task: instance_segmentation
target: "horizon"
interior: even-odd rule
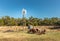
[[[22,18],[22,10],[24,7],[27,11],[27,15],[26,13],[25,17],[28,18],[32,16],[38,18],[44,18],[48,17],[46,18],[56,17],[60,18],[60,11],[59,13],[60,9],[60,0],[0,0],[0,17],[4,16],[8,16],[16,18]]]

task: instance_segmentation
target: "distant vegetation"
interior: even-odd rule
[[[39,19],[41,18],[35,18],[31,16],[32,17],[26,18],[15,18],[7,16],[3,16],[5,17],[1,17],[0,20],[0,26],[19,26],[26,25],[27,26],[29,24],[33,24],[31,25],[38,26],[42,25],[46,26],[44,25],[49,26],[50,25],[51,26],[52,25],[57,26],[55,25],[60,25],[60,18],[55,17],[49,18]]]

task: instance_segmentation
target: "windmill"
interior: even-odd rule
[[[25,29],[26,23],[25,16],[27,12],[27,10],[23,8],[22,11],[23,19],[22,17],[23,23],[24,28],[23,26],[24,30]]]
[[[23,8],[22,11],[23,17],[24,19],[26,12],[27,14],[27,10]]]

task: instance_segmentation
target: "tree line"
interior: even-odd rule
[[[60,23],[60,18],[55,17],[49,18],[44,18],[44,19],[32,17],[32,16],[28,18],[15,18],[7,16],[3,16],[5,17],[1,17],[0,20],[0,26],[24,26],[22,25],[28,26],[28,24],[32,24],[34,26],[43,26],[41,25],[46,26],[50,26],[48,25],[52,26],[51,25],[55,26],[58,25],[59,27]]]

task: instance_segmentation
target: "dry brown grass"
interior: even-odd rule
[[[46,34],[39,35],[35,34],[29,34],[25,32],[27,31],[22,31],[20,32],[5,32],[7,33],[0,32],[0,41],[60,41],[60,32],[50,32],[52,31],[46,32]]]
[[[0,26],[0,32],[3,31],[3,32],[8,30],[17,31],[27,30],[27,26]],[[34,28],[37,28],[41,30],[46,29],[46,31],[60,31],[60,30],[52,30],[47,28],[51,27],[50,28],[55,26],[34,26]]]
[[[48,29],[47,28],[46,26],[46,29],[43,25],[41,29],[40,27],[42,26],[38,27],[38,28],[42,30],[43,28],[47,30],[47,31],[46,34],[39,35],[35,34],[28,34],[26,31],[27,28],[22,29],[24,28],[21,26],[1,26],[0,29],[0,41],[60,41],[60,31],[56,31]],[[5,33],[3,32],[7,30],[12,30],[16,32],[5,32]],[[36,27],[37,27],[37,26],[36,25]],[[22,31],[23,30],[25,31]]]
[[[7,31],[8,30],[19,31],[26,29],[27,28],[25,28],[22,26],[1,26],[0,29],[0,31]],[[23,28],[24,28],[25,29],[23,29]]]

